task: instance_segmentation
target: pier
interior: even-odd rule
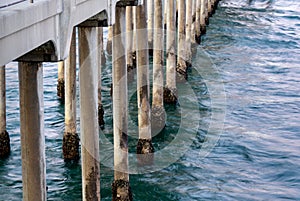
[[[81,158],[82,180],[82,200],[100,200],[100,164],[99,131],[105,123],[103,116],[104,112],[101,95],[101,65],[104,65],[103,50],[103,27],[109,27],[108,38],[106,48],[107,53],[112,55],[112,83],[114,158],[114,181],[112,181],[112,200],[134,200],[131,190],[128,159],[128,83],[133,79],[135,72],[137,81],[138,129],[138,138],[136,153],[139,166],[152,166],[155,158],[155,149],[152,142],[152,135],[163,130],[166,124],[164,105],[169,104],[176,106],[178,99],[178,93],[176,83],[186,82],[188,78],[188,69],[192,67],[193,48],[201,42],[201,35],[205,34],[209,19],[217,8],[218,0],[55,0],[8,0],[0,3],[0,95],[0,157],[4,158],[9,156],[10,148],[9,132],[6,128],[5,65],[13,61],[18,62],[20,98],[20,133],[21,137],[23,200],[27,201],[38,200],[47,200],[45,147],[43,89],[43,62],[58,62],[57,96],[65,106],[65,129],[63,137],[62,156],[66,162],[77,162]],[[80,134],[76,132],[76,50],[78,50],[79,74]],[[153,54],[153,85],[150,84],[149,59]]]

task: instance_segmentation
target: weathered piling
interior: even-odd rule
[[[0,158],[4,158],[10,155],[10,140],[9,135],[6,129],[6,87],[5,70],[5,66],[0,66]]]
[[[82,191],[83,200],[100,200],[100,182],[99,149],[99,137],[98,114],[97,105],[98,107],[98,97],[97,99],[98,91],[98,63],[97,59],[99,54],[96,50],[98,38],[97,28],[89,27],[79,27],[79,61],[80,65],[79,70],[80,94],[80,113],[81,117],[80,121],[81,133],[81,147],[82,169]]]
[[[110,55],[112,54],[112,39],[113,33],[112,26],[109,26],[108,29],[107,41],[106,48],[107,53]]]
[[[137,46],[136,39],[136,16],[135,18],[136,14],[136,7],[135,5],[132,9],[132,15],[133,21],[132,19],[133,25],[133,37],[132,48],[133,60],[133,64],[136,68],[137,64],[136,51]]]
[[[113,27],[113,38],[112,42],[113,48],[113,67],[112,71],[113,81],[113,118],[114,116],[113,124],[114,132],[113,130],[114,142],[114,180],[112,186],[112,201],[132,201],[132,195],[129,182],[128,165],[128,134],[127,136],[128,128],[128,102],[127,98],[128,94],[127,83],[126,55],[125,46],[126,37],[124,34],[126,30],[125,21],[126,7],[116,7],[116,21]]]
[[[46,184],[45,149],[44,125],[43,94],[43,80],[42,63],[36,62],[19,62],[19,76],[20,98],[20,118],[21,144],[22,166],[23,197],[23,201],[30,201],[35,200],[46,201]]]
[[[98,27],[98,47],[97,49],[99,53],[98,60],[98,123],[101,128],[103,128],[105,123],[104,118],[104,110],[102,102],[101,88],[102,86],[101,81],[102,83],[101,76],[102,66],[105,62],[105,56],[103,59],[103,29],[102,27]]]
[[[200,16],[201,4],[201,0],[196,0],[196,12],[195,27],[195,39],[198,44],[200,44],[201,40],[201,27]]]
[[[57,92],[57,96],[62,100],[60,101],[64,102],[65,96],[65,88],[64,71],[64,63],[65,62],[61,61],[59,62],[58,63],[58,75]]]
[[[208,25],[209,25],[209,11],[208,7],[209,3],[209,0],[205,0],[205,5],[204,3],[205,9],[205,24]]]
[[[164,102],[170,104],[176,104],[177,102],[177,97],[176,76],[176,0],[168,0],[168,6],[167,4],[168,9],[167,18],[167,35],[166,33],[167,40],[166,49],[167,53],[166,70],[166,86],[164,90]]]
[[[196,26],[195,28],[196,24],[195,26],[196,12],[196,8],[197,0],[192,0],[192,18],[191,33],[191,44],[192,54],[196,53],[195,52],[196,46],[196,42],[195,38],[196,40],[195,34],[196,34],[195,30]]]
[[[153,0],[147,0],[143,3],[146,4],[147,2],[147,7],[145,4],[145,8],[147,8],[147,10],[145,10],[145,12],[147,15],[147,20],[148,34],[148,44],[149,54],[152,55],[153,53],[153,36],[154,20],[154,5]]]
[[[207,7],[208,17],[211,17],[212,15],[212,0],[207,0],[208,4],[207,2]]]
[[[163,89],[164,81],[163,77],[164,77],[163,73],[164,59],[164,42],[163,19],[163,0],[154,0],[154,5],[155,9],[154,14],[154,31],[153,65],[153,86],[152,97],[151,124],[152,128],[151,129],[153,134],[159,133],[165,126],[165,112],[163,102]]]
[[[133,10],[131,6],[127,6],[126,9],[126,54],[127,60],[126,58],[128,76],[128,80],[131,81],[132,81],[134,77],[134,73],[135,65],[133,59],[134,55],[133,57]]]
[[[137,146],[137,150],[138,158],[140,164],[147,164],[152,163],[152,159],[154,150],[152,143],[151,134],[151,123],[150,119],[151,117],[151,113],[149,101],[150,94],[149,93],[149,62],[148,49],[147,28],[145,10],[145,5],[141,5],[136,7],[136,21],[137,31],[136,35],[137,49],[137,85],[138,107],[138,116],[139,134],[139,138]]]
[[[185,46],[186,56],[186,63],[187,67],[191,67],[192,63],[192,52],[191,39],[191,35],[192,17],[192,12],[193,0],[186,0],[186,26],[185,24],[186,30]]]
[[[176,71],[177,69],[177,80],[182,82],[183,81],[187,79],[187,73],[186,54],[186,48],[185,44],[186,38],[185,32],[186,33],[185,25],[186,21],[186,11],[185,0],[178,0],[178,35],[177,37],[178,41],[177,66]]]
[[[74,27],[73,31],[71,43],[70,47],[69,56],[65,61],[65,130],[63,138],[63,156],[66,161],[78,161],[80,156],[79,155],[79,138],[76,132],[76,30]]]
[[[200,16],[200,29],[201,35],[204,35],[206,32],[206,11],[205,7],[206,3],[205,4],[206,0],[201,0]]]

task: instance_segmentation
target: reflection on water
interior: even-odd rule
[[[210,136],[208,132],[215,119],[212,117],[213,107],[212,96],[213,92],[208,89],[208,80],[204,81],[203,76],[191,71],[190,83],[198,99],[200,118],[199,126],[194,139],[186,153],[176,162],[161,170],[152,173],[131,175],[130,179],[135,200],[231,200],[299,200],[300,196],[300,114],[300,51],[300,2],[295,0],[222,0],[216,13],[211,20],[207,32],[195,58],[201,58],[204,49],[219,71],[218,77],[213,79],[223,80],[226,93],[226,115],[224,128],[216,145],[210,154],[204,158],[199,158],[199,152]],[[56,88],[57,68],[56,64],[46,64],[44,72],[45,122],[47,172],[48,200],[81,200],[81,171],[80,164],[64,164],[61,147],[64,124],[64,107],[56,97]],[[12,154],[8,159],[0,162],[0,200],[11,200],[18,201],[22,199],[22,195],[18,89],[17,68],[15,62],[7,66],[7,128],[11,138]],[[169,114],[166,131],[155,137],[154,142],[157,150],[167,147],[175,138],[181,118],[180,106],[175,110],[171,107],[166,109]],[[111,66],[103,67],[103,90],[106,125],[102,135],[112,142],[112,110],[109,90],[111,79]],[[111,184],[114,172],[109,168],[101,165],[101,200],[111,200]],[[130,120],[132,124],[130,150],[134,154],[136,135],[136,117]],[[136,116],[136,98],[130,97],[131,116]],[[194,66],[203,66],[203,60],[194,59]]]

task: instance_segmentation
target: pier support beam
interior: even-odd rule
[[[63,138],[63,156],[66,161],[70,160],[74,161],[78,161],[80,157],[79,152],[79,138],[76,132],[76,30],[74,27],[73,31],[71,43],[70,47],[69,56],[65,61],[65,130]]]
[[[31,201],[33,200],[46,201],[46,182],[45,177],[46,173],[45,160],[45,147],[44,126],[43,91],[43,80],[42,63],[36,62],[19,62],[19,76],[20,98],[20,117],[21,143],[22,165],[23,196],[23,201]]]
[[[113,130],[114,138],[114,180],[112,185],[112,189],[113,201],[132,201],[132,195],[129,183],[128,166],[128,119],[127,80],[126,58],[126,54],[125,50],[126,46],[125,42],[127,37],[124,34],[126,30],[125,21],[126,7],[116,7],[116,21],[113,27],[113,42],[112,40],[113,48],[113,68],[112,72],[113,80],[113,124],[114,132]]]
[[[184,0],[178,0],[178,38],[177,36],[178,41],[178,45],[177,64],[177,80],[181,82],[186,80],[187,78],[187,73],[186,54],[186,48],[185,44],[186,38],[186,31],[185,27],[186,19],[186,1]]]
[[[152,160],[154,149],[152,144],[151,133],[151,123],[150,119],[151,117],[151,113],[149,101],[150,94],[149,83],[149,66],[148,43],[147,27],[146,20],[145,5],[141,5],[136,7],[136,21],[137,31],[136,35],[137,49],[137,84],[138,106],[138,115],[139,135],[139,139],[138,143],[137,148],[138,159],[140,164],[147,164],[152,163],[151,158]]]
[[[64,102],[65,96],[65,88],[64,71],[64,61],[60,61],[59,63],[58,61],[58,75],[57,92],[57,96],[62,100],[60,101]]]
[[[10,152],[10,140],[9,135],[6,129],[6,90],[5,71],[5,66],[0,66],[0,159],[9,156]]]
[[[102,84],[101,85],[102,80],[101,78],[102,66],[105,62],[105,56],[103,59],[103,29],[102,27],[98,27],[98,47],[97,51],[99,51],[98,62],[98,125],[102,128],[104,128],[105,121],[104,120],[104,110],[102,102],[102,96],[101,92]]]
[[[164,55],[164,44],[163,13],[163,0],[154,0],[154,5],[155,9],[154,16],[154,32],[153,65],[153,88],[152,95],[151,126],[152,134],[156,134],[160,132],[165,126],[165,112],[163,102],[163,89],[164,81],[163,77]]]
[[[167,53],[166,82],[166,86],[164,90],[164,102],[170,104],[176,104],[177,102],[177,98],[176,77],[176,0],[168,0],[168,4],[167,23],[167,44],[166,49]]]
[[[80,69],[79,73],[80,91],[80,113],[81,117],[80,121],[81,133],[81,147],[82,169],[82,195],[84,201],[96,200],[100,200],[100,177],[99,142],[98,109],[97,111],[98,101],[98,55],[96,50],[97,46],[98,36],[97,29],[92,27],[79,27],[79,57]]]

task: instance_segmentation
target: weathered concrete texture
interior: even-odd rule
[[[19,71],[20,105],[20,122],[21,144],[22,168],[23,198],[24,201],[29,201],[36,200],[43,201],[47,200],[46,184],[45,147],[44,125],[43,82],[43,76],[42,63],[36,62],[19,62],[18,72]]]
[[[4,158],[8,156],[9,156],[10,152],[10,140],[8,132],[6,130],[0,133],[0,158]]]
[[[133,198],[130,185],[128,181],[122,180],[114,180],[113,184],[112,185],[112,200],[115,201],[132,201],[133,199]]]
[[[103,128],[105,124],[104,117],[104,109],[102,104],[98,104],[98,122],[100,127]]]
[[[73,133],[65,132],[63,138],[63,156],[66,161],[78,161],[80,157],[79,152],[79,141],[80,141],[78,136],[77,133]]]
[[[80,104],[80,111],[81,117],[80,121],[81,141],[82,187],[83,193],[82,191],[83,200],[100,200],[100,168],[99,159],[100,161],[99,152],[99,136],[98,113],[97,107],[98,107],[98,68],[99,51],[95,51],[98,45],[98,28],[79,27],[78,33],[79,57],[79,61],[80,65],[79,70]]]
[[[164,89],[164,103],[169,104],[176,104],[178,100],[178,92],[176,88],[172,88],[174,89],[166,87]]]
[[[152,135],[150,136],[154,136],[159,133],[165,128],[166,123],[166,118],[165,111],[163,106],[155,106],[155,104],[152,108],[151,113],[151,127]]]
[[[137,156],[138,165],[143,166],[148,165],[152,165],[154,160],[154,148],[151,139],[139,139],[138,141],[137,148],[137,152],[136,150]]]
[[[185,82],[188,78],[188,76],[186,66],[186,62],[184,62],[184,64],[178,62],[177,65],[176,71],[177,71],[176,77],[176,81],[180,83]]]
[[[100,186],[99,179],[99,170],[97,168],[95,169],[92,167],[86,179],[86,184],[84,188],[85,188],[85,201],[95,201],[100,200],[99,195],[99,184]]]
[[[59,78],[61,79],[58,79],[57,88],[57,95],[61,100],[62,101],[64,102],[65,96],[65,83],[63,78]]]

